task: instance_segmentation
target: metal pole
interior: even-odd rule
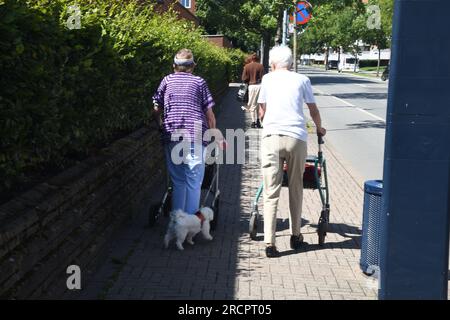
[[[262,64],[264,60],[264,41],[261,37],[260,48],[260,60]]]
[[[282,38],[282,45],[284,45],[285,46],[287,42],[286,40],[287,38],[287,10],[284,10],[283,15],[283,26],[282,33],[283,31]]]
[[[381,225],[380,284],[379,299],[440,299],[447,300],[449,255],[450,175],[450,113],[449,109],[450,93],[450,65],[448,59],[443,59],[443,54],[450,45],[450,39],[448,35],[448,12],[450,12],[450,0],[404,0],[395,2],[388,104],[384,170],[383,209]],[[426,24],[417,24],[417,14],[423,7],[427,8]]]
[[[297,72],[297,18],[296,10],[294,10],[293,22],[294,26],[293,41],[293,52],[294,72]],[[296,2],[294,2],[295,4],[296,7]]]

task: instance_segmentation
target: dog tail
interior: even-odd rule
[[[180,210],[175,210],[170,213],[170,217],[173,222],[175,223],[181,219],[182,219],[183,215],[183,212]]]
[[[179,222],[181,218],[182,214],[180,210],[178,210],[170,212],[170,219],[168,227],[168,232],[175,233],[176,227]]]

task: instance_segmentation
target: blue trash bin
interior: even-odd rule
[[[380,244],[381,219],[382,209],[382,192],[383,184],[382,180],[370,180],[365,182],[364,189],[363,223],[362,226],[362,242],[361,251],[360,266],[363,272],[370,275],[374,274],[376,270],[379,270]]]

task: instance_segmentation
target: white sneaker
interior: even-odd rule
[[[243,111],[247,111],[247,108],[245,106],[241,106],[241,108]]]

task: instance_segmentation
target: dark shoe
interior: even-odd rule
[[[256,123],[256,127],[258,128],[262,128],[259,118]]]
[[[256,128],[256,124],[257,123],[253,122],[252,121],[251,128]]]
[[[291,236],[290,241],[291,250],[292,249],[296,250],[300,249],[301,246],[303,242],[303,235],[300,234],[299,236]]]
[[[266,256],[269,258],[277,257],[279,256],[279,252],[277,250],[275,246],[267,246],[266,249]]]

